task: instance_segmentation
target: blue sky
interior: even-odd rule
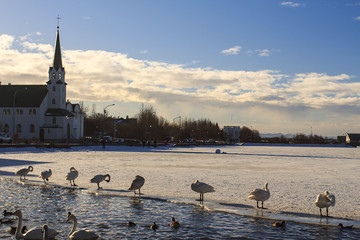
[[[46,82],[48,68],[52,61],[57,21],[56,16],[60,16],[60,35],[68,89],[67,97],[73,102],[83,101],[91,109],[96,103],[96,111],[101,112],[104,106],[115,102],[115,107],[108,108],[110,114],[116,116],[135,116],[142,103],[151,104],[159,115],[171,121],[176,117],[197,119],[206,117],[222,125],[246,125],[265,133],[271,132],[292,133],[313,133],[328,136],[342,135],[346,132],[360,132],[360,63],[360,0],[330,0],[288,1],[264,0],[237,0],[157,1],[143,0],[135,1],[20,1],[0,0],[0,81],[4,84],[42,84]]]

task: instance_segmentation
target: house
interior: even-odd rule
[[[84,127],[84,115],[80,108],[80,104],[73,104],[66,99],[66,94],[65,69],[62,63],[59,30],[59,26],[57,30],[53,63],[48,72],[48,81],[42,85],[13,85],[9,83],[8,85],[0,85],[0,132],[4,132],[13,138],[14,142],[18,140],[33,140],[63,142],[70,140],[78,140],[83,137]]]
[[[355,146],[360,146],[360,134],[350,133],[346,133],[346,144],[347,144]]]
[[[226,137],[226,142],[240,142],[240,126],[224,126],[223,130],[225,138]]]

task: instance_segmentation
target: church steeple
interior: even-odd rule
[[[57,72],[60,69],[58,68],[62,68],[62,64],[61,51],[60,43],[59,30],[59,25],[57,28],[57,33],[55,46],[55,50],[54,57],[53,66]]]

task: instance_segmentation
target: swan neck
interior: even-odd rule
[[[16,238],[19,239],[23,236],[21,232],[22,228],[22,224],[23,220],[22,218],[22,214],[21,213],[18,215],[19,221],[18,219],[18,224],[15,235],[16,235]]]
[[[73,225],[71,230],[69,234],[68,233],[69,238],[76,230],[77,226],[77,220],[75,216],[72,217],[73,223]]]

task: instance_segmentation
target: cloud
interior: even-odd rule
[[[298,7],[301,5],[299,3],[288,1],[284,2],[282,2],[279,4],[283,6],[294,7]]]
[[[242,47],[240,46],[234,46],[234,47],[227,49],[221,51],[222,54],[227,55],[236,55],[241,51]]]
[[[360,16],[358,16],[353,19],[358,20],[360,21]]]
[[[265,57],[266,56],[270,56],[271,53],[270,50],[266,49],[259,49],[255,51],[257,52],[259,56]]]
[[[295,132],[301,132],[300,126],[316,119],[322,124],[334,127],[334,122],[343,122],[347,119],[360,122],[357,112],[360,107],[360,82],[352,80],[356,77],[347,74],[329,75],[325,73],[298,73],[292,76],[286,75],[274,70],[244,71],[231,71],[211,68],[189,67],[189,64],[172,64],[164,62],[143,60],[131,58],[124,53],[95,50],[72,50],[62,49],[63,63],[66,71],[67,93],[67,98],[74,102],[80,101],[101,103],[110,102],[118,102],[122,106],[132,106],[132,108],[121,110],[130,115],[132,110],[135,114],[138,109],[134,107],[134,103],[148,103],[153,104],[161,115],[168,119],[181,115],[194,118],[201,117],[206,117],[223,124],[229,124],[227,116],[235,113],[239,114],[238,119],[242,119],[242,124],[250,123],[260,131],[284,131],[285,126],[289,129],[299,127]],[[47,80],[48,69],[51,64],[54,50],[52,45],[19,40],[10,35],[2,34],[0,38],[0,82],[16,84],[45,84]],[[256,52],[266,57],[271,52],[266,49],[260,49]],[[14,41],[18,41],[22,49],[15,49]]]
[[[147,50],[143,50],[139,52],[142,54],[148,54],[150,52]]]

